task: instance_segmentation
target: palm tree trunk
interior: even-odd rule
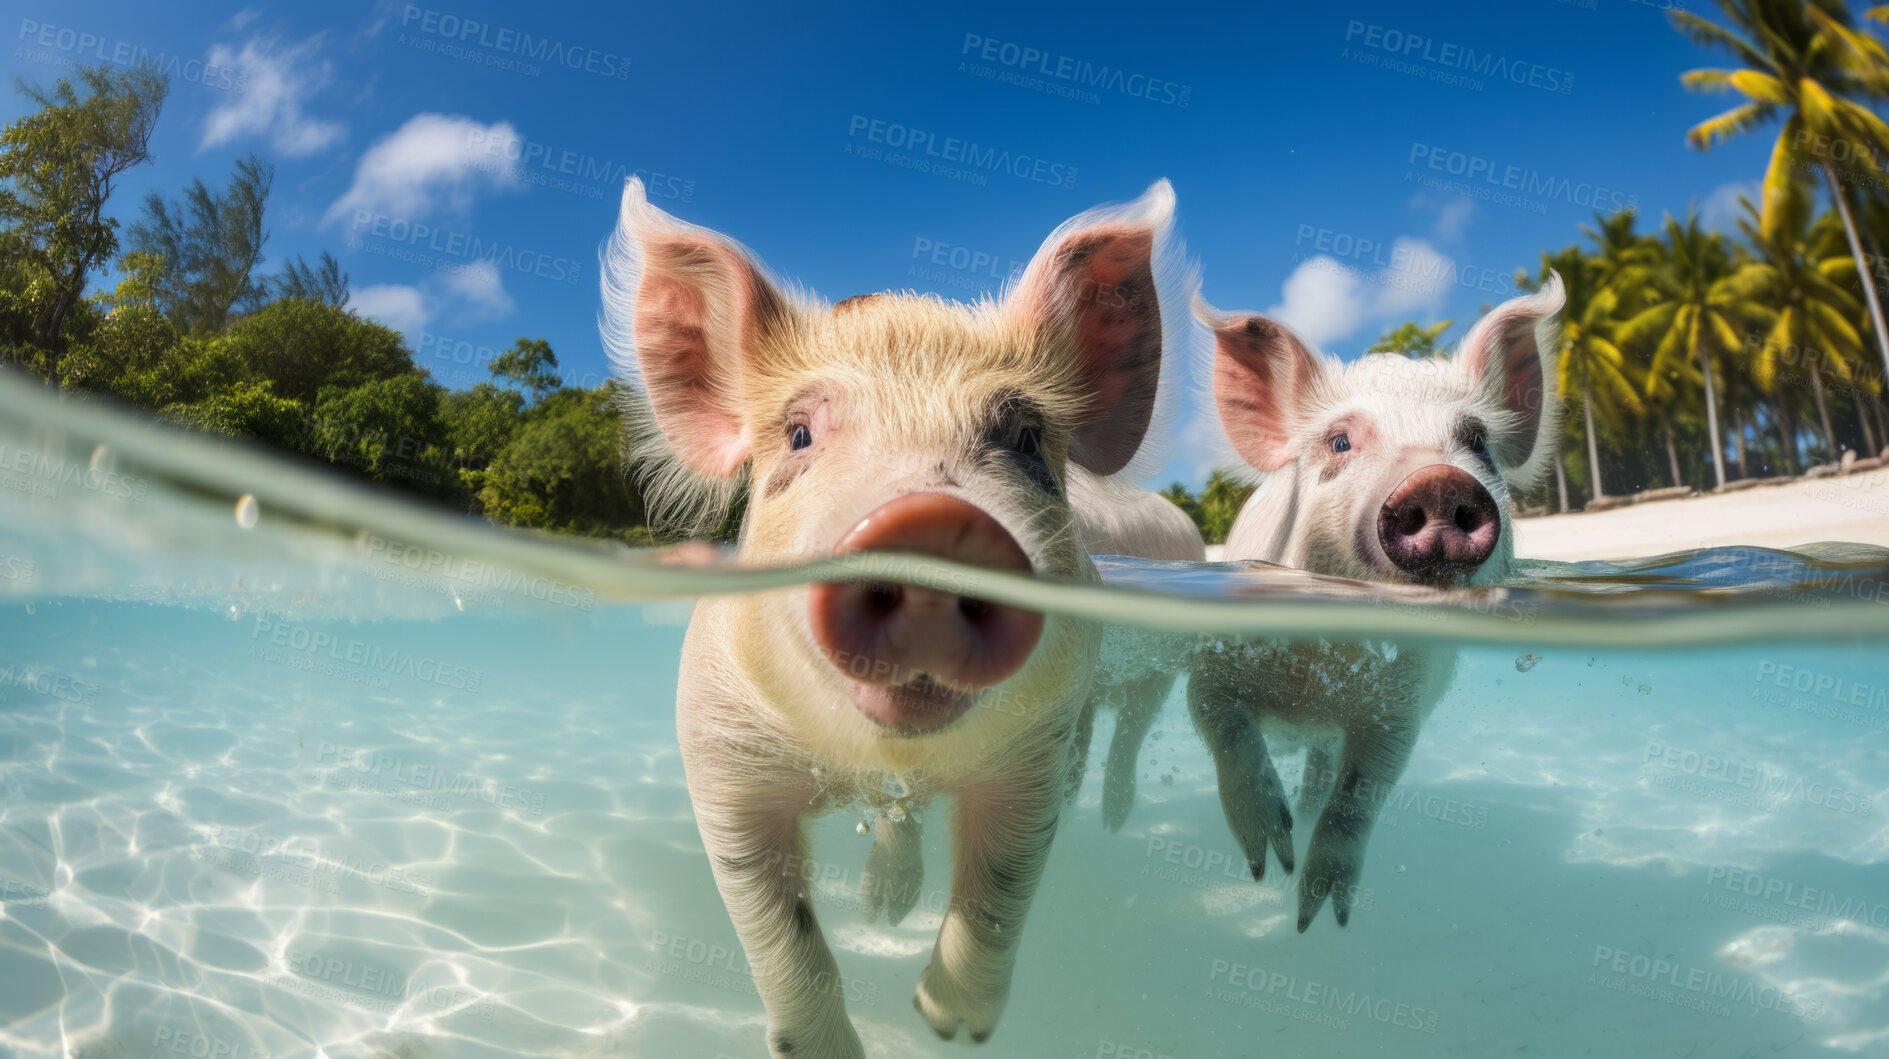
[[[1750,478],[1745,434],[1746,430],[1745,413],[1742,406],[1734,409],[1734,445],[1739,478]]]
[[[1889,371],[1889,322],[1885,322],[1884,312],[1864,254],[1850,209],[1830,162],[1825,158],[1821,166],[1833,201],[1840,215],[1855,262],[1863,280],[1862,289],[1873,320],[1878,346],[1886,371]]]
[[[1590,481],[1595,500],[1604,495],[1594,427],[1590,393],[1584,385],[1582,393],[1587,446],[1590,465]]]
[[[1820,369],[1813,359],[1811,366],[1811,376],[1813,392],[1819,414],[1825,442],[1828,462],[1837,462],[1840,456],[1835,440],[1825,392],[1821,379]]]
[[[1554,467],[1559,499],[1559,511],[1563,514],[1567,513],[1569,506],[1567,482],[1558,444],[1554,456]]]
[[[1777,406],[1777,423],[1780,437],[1781,455],[1788,475],[1795,476],[1798,468],[1795,421],[1788,402],[1780,401]]]
[[[1672,483],[1675,487],[1682,484],[1682,478],[1676,451],[1675,442],[1670,417],[1664,424],[1664,432],[1665,445],[1671,471]]]
[[[1709,449],[1711,454],[1717,486],[1722,489],[1726,481],[1723,456],[1723,440],[1719,431],[1716,393],[1709,351],[1699,341],[1697,312],[1694,313],[1691,327],[1694,347],[1699,349],[1702,363],[1707,408]]]
[[[1862,397],[1860,389],[1851,387],[1852,402],[1859,426],[1864,436],[1865,452],[1861,454],[1861,459],[1877,455],[1879,451],[1867,403]]]

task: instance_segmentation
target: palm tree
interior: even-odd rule
[[[1692,91],[1737,91],[1747,101],[1695,126],[1686,133],[1689,144],[1703,150],[1782,115],[1784,120],[1763,183],[1761,229],[1767,239],[1775,236],[1791,197],[1801,193],[1804,173],[1820,172],[1835,208],[1841,215],[1852,254],[1861,270],[1865,258],[1847,199],[1831,158],[1832,145],[1843,144],[1865,179],[1883,179],[1874,151],[1857,147],[1889,148],[1889,127],[1862,101],[1882,92],[1889,83],[1878,42],[1854,29],[1844,0],[1716,0],[1730,28],[1688,12],[1672,12],[1673,24],[1699,45],[1726,49],[1743,63],[1741,70],[1699,69],[1682,74],[1682,83]],[[1877,292],[1866,284],[1864,290],[1885,368],[1889,370],[1889,330]]]
[[[1584,420],[1592,491],[1595,498],[1604,495],[1597,441],[1595,396],[1599,394],[1601,413],[1608,427],[1618,429],[1626,418],[1640,415],[1642,410],[1637,392],[1627,377],[1626,359],[1613,337],[1616,291],[1602,283],[1603,261],[1585,254],[1578,246],[1570,246],[1551,256],[1544,253],[1539,277],[1517,276],[1518,287],[1537,291],[1552,271],[1562,276],[1566,299],[1562,312],[1562,349],[1558,364],[1557,390],[1564,401],[1579,393]]]
[[[1752,281],[1738,282],[1730,248],[1723,236],[1703,229],[1695,213],[1682,224],[1669,215],[1665,220],[1665,240],[1658,244],[1663,260],[1646,274],[1648,305],[1619,328],[1616,339],[1625,348],[1650,349],[1649,386],[1656,394],[1660,381],[1681,378],[1680,362],[1697,361],[1703,380],[1710,452],[1718,486],[1726,482],[1714,371],[1720,358],[1743,349],[1742,333],[1756,308]]]
[[[1830,225],[1824,225],[1825,238],[1817,239],[1806,209],[1791,209],[1769,235],[1763,232],[1757,208],[1741,198],[1748,217],[1739,223],[1763,259],[1743,265],[1738,274],[1755,287],[1766,304],[1776,306],[1767,331],[1753,333],[1747,345],[1753,356],[1751,371],[1758,385],[1768,391],[1776,389],[1781,368],[1800,361],[1813,393],[1829,460],[1841,453],[1832,424],[1823,378],[1826,369],[1846,383],[1855,381],[1854,363],[1862,359],[1863,339],[1851,320],[1860,318],[1860,307],[1839,278],[1853,271],[1852,264],[1832,242]]]

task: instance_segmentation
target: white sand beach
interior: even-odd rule
[[[1575,513],[1517,520],[1517,555],[1566,561],[1646,557],[1686,549],[1738,545],[1786,548],[1822,541],[1839,541],[1889,546],[1889,467],[1849,475],[1758,486],[1738,492],[1645,503],[1596,513]]]

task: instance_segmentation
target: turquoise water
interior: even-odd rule
[[[238,446],[173,436],[6,382],[0,393],[0,1056],[764,1055],[762,1010],[697,835],[676,749],[673,689],[690,596],[875,569],[871,556],[811,571],[760,572],[660,563],[647,554],[527,539],[414,509]],[[981,1053],[993,1056],[1889,1055],[1889,569],[1881,550],[1831,547],[1800,554],[1735,549],[1618,564],[1533,564],[1514,589],[1480,595],[1384,594],[1271,569],[1105,561],[1106,589],[989,579],[981,594],[1145,626],[1112,629],[1106,669],[1239,649],[1255,634],[1461,646],[1454,677],[1378,816],[1348,927],[1324,912],[1303,935],[1296,930],[1296,877],[1252,880],[1222,815],[1214,768],[1176,686],[1139,754],[1136,803],[1118,833],[1102,826],[1102,773],[1114,716],[1098,716],[1086,777],[1064,817],[1023,939],[1009,1008]],[[806,881],[870,1055],[961,1054],[969,1045],[936,1040],[909,1003],[945,906],[946,829],[929,830],[925,892],[899,926],[867,921],[856,892],[869,842],[842,811],[817,822]],[[1296,789],[1302,765],[1281,753],[1281,778]]]

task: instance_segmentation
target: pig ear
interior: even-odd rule
[[[602,273],[603,337],[614,364],[631,377],[640,377],[656,424],[676,455],[695,472],[721,480],[733,476],[747,460],[750,442],[738,404],[743,367],[789,319],[790,302],[742,247],[711,231],[674,219],[648,203],[640,178],[626,182],[618,226],[606,250]]]
[[[1087,413],[1073,436],[1071,458],[1094,473],[1112,476],[1132,461],[1148,432],[1160,391],[1164,344],[1163,285],[1171,308],[1192,276],[1184,275],[1172,226],[1175,196],[1167,180],[1160,180],[1133,203],[1092,209],[1066,222],[1044,242],[1010,295],[1005,310],[1016,315],[1027,329],[1076,351],[1081,382],[1088,399]],[[1170,312],[1173,322],[1185,322],[1185,313]]]
[[[1322,358],[1311,350],[1285,325],[1258,314],[1220,314],[1197,298],[1194,313],[1214,332],[1213,394],[1224,432],[1240,456],[1258,471],[1274,471],[1293,461],[1292,426],[1297,411],[1311,399],[1326,370]]]
[[[1553,386],[1559,354],[1559,313],[1565,301],[1562,279],[1552,271],[1538,293],[1509,300],[1481,319],[1463,339],[1457,359],[1481,390],[1484,401],[1500,411],[1488,422],[1490,452],[1506,478],[1520,486],[1532,485],[1546,465],[1553,448],[1552,436],[1559,429],[1558,404]]]

